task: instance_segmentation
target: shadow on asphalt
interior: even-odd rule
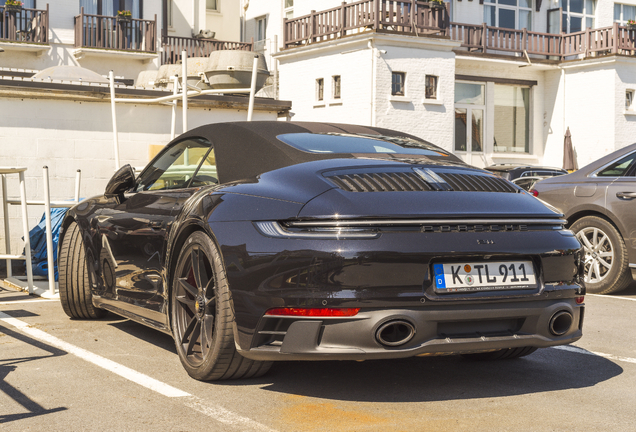
[[[163,333],[158,330],[147,327],[131,320],[122,318],[122,321],[108,323],[108,325],[118,329],[145,342],[149,343],[177,355],[174,340],[170,335]],[[109,318],[117,316],[109,312],[108,316]]]
[[[371,402],[421,402],[501,397],[590,387],[618,376],[624,371],[621,367],[607,359],[593,355],[554,349],[542,349],[529,356],[515,360],[473,362],[457,356],[387,360],[376,360],[361,362],[285,362],[275,363],[269,373],[262,378],[251,380],[213,383],[234,386],[260,384],[262,389],[280,393],[334,400]]]
[[[49,354],[46,355],[19,358],[5,358],[0,355],[0,393],[4,393],[15,402],[20,405],[25,412],[10,414],[6,413],[6,409],[0,412],[0,424],[7,423],[13,421],[52,413],[67,410],[66,406],[52,409],[46,409],[40,405],[20,390],[9,384],[6,380],[7,375],[16,370],[19,364],[31,361],[66,355],[66,352],[42,342],[12,330],[0,324],[0,333],[37,348]]]

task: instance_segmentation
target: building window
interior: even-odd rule
[[[256,40],[258,41],[262,41],[266,39],[266,17],[256,18]]]
[[[494,152],[505,152],[526,153],[530,153],[530,88],[515,86],[495,84],[494,105]]]
[[[622,25],[626,25],[628,21],[632,20],[636,20],[636,6],[614,3],[614,22],[618,22]]]
[[[633,110],[634,92],[634,90],[628,89],[627,91],[626,89],[625,109],[628,110]]]
[[[483,152],[485,100],[485,84],[464,83],[458,82],[455,85],[455,137],[454,150],[464,152]]]
[[[426,75],[425,78],[425,99],[437,99],[438,80],[438,76]]]
[[[333,99],[340,99],[341,97],[341,76],[337,75],[339,76],[333,76],[332,86],[333,90]]]
[[[596,2],[593,0],[560,0],[560,6],[563,10],[562,23],[562,31],[566,33],[570,33],[582,31],[586,28],[594,28],[595,24],[595,8]]]
[[[143,10],[143,0],[79,0],[80,10],[83,6],[85,14],[109,16],[116,16],[118,11],[123,10],[130,10],[133,18],[138,19],[142,18]]]
[[[519,29],[525,28],[532,31],[532,10],[533,0],[484,0],[484,21],[488,26],[492,26],[504,28]]]
[[[392,89],[391,94],[395,96],[405,96],[405,72],[392,72]]]
[[[324,98],[324,79],[322,78],[318,78],[320,79],[316,79],[316,100],[321,102]]]
[[[206,0],[206,9],[209,11],[218,11],[218,0]]]
[[[293,17],[293,12],[294,0],[285,0],[284,5],[284,17],[287,19],[292,19]]]

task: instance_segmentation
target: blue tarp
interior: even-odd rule
[[[46,225],[44,213],[38,225],[31,230],[29,235],[31,247],[32,263],[33,274],[35,275],[48,277],[47,247],[46,236]],[[57,254],[58,245],[60,230],[63,218],[68,209],[66,208],[51,208],[51,220],[53,247],[54,267],[55,281],[58,281]]]

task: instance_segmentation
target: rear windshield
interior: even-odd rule
[[[314,153],[378,154],[398,154],[432,156],[449,156],[449,153],[433,144],[407,137],[355,134],[357,135],[330,133],[321,134],[307,133],[290,133],[276,136],[279,140],[299,150]]]

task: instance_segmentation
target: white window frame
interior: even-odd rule
[[[206,1],[206,11],[209,12],[220,12],[220,4],[221,0],[216,0],[216,8],[207,8],[207,0]]]
[[[626,111],[630,111],[633,112],[634,110],[634,102],[635,90],[633,89],[626,89],[625,108]]]
[[[466,150],[458,150],[454,147],[456,146],[455,136],[453,136],[453,142],[452,146],[454,154],[460,154],[467,163],[472,164],[473,155],[477,158],[479,158],[486,154],[487,140],[487,108],[489,99],[487,97],[487,86],[485,82],[463,81],[456,81],[456,83],[460,83],[483,86],[484,98],[483,104],[460,103],[454,102],[453,113],[455,113],[455,109],[457,108],[466,110],[467,125],[466,134],[467,132]],[[482,148],[481,152],[472,150],[472,110],[478,110],[482,111]],[[453,124],[453,133],[455,133],[455,124]]]
[[[430,74],[426,74],[425,77],[425,91],[426,92],[427,80],[430,76],[435,78],[435,97],[430,98],[426,96],[426,93],[425,94],[425,99],[428,101],[436,101],[440,99],[439,96],[439,87],[440,77],[437,75]]]
[[[582,26],[581,31],[584,31],[587,27],[587,19],[590,18],[592,19],[592,24],[591,28],[596,28],[596,19],[595,17],[597,8],[597,4],[596,0],[592,0],[594,12],[587,11],[588,1],[583,0],[583,13],[570,12],[570,0],[560,0],[560,6],[563,11],[563,15],[567,16],[566,22],[566,26],[562,26],[562,31],[565,33],[571,33],[570,26],[570,18],[572,17],[581,18]]]
[[[266,16],[262,16],[255,19],[255,37],[256,35],[255,41],[257,42],[266,40],[267,36],[267,20]],[[261,33],[262,30],[262,35]]]
[[[515,12],[515,29],[519,30],[522,28],[519,21],[520,19],[520,15],[519,11],[526,11],[530,13],[530,22],[531,24],[527,30],[531,31],[534,24],[534,17],[533,4],[529,7],[523,7],[518,5],[519,1],[517,0],[517,5],[515,6],[511,5],[499,4],[497,0],[484,0],[483,8],[483,12],[484,22],[486,22],[486,12],[491,8],[495,8],[495,23],[491,24],[496,27],[500,27],[499,20],[499,11],[503,9],[504,10],[511,10]],[[538,0],[532,0],[532,3],[536,2]]]
[[[294,0],[283,0],[283,17],[288,19],[292,19],[293,17],[294,4]],[[286,8],[287,1],[291,1],[291,6],[287,7]]]
[[[625,6],[632,7],[636,8],[636,5],[632,5],[619,3],[614,3],[614,22],[618,22],[619,24],[624,26],[628,24],[627,23],[628,19],[625,19],[624,15],[624,11],[623,7]],[[617,20],[616,15],[616,6],[620,7],[620,12],[619,17]],[[634,18],[636,21],[636,16]]]
[[[332,78],[332,99],[334,100],[338,100],[338,101],[342,99],[342,79],[341,75],[333,75]],[[338,95],[336,95],[336,87],[338,90]],[[336,84],[336,79],[338,82],[337,86]]]
[[[315,83],[315,101],[318,102],[324,102],[324,94],[325,82],[324,78],[316,78]]]

